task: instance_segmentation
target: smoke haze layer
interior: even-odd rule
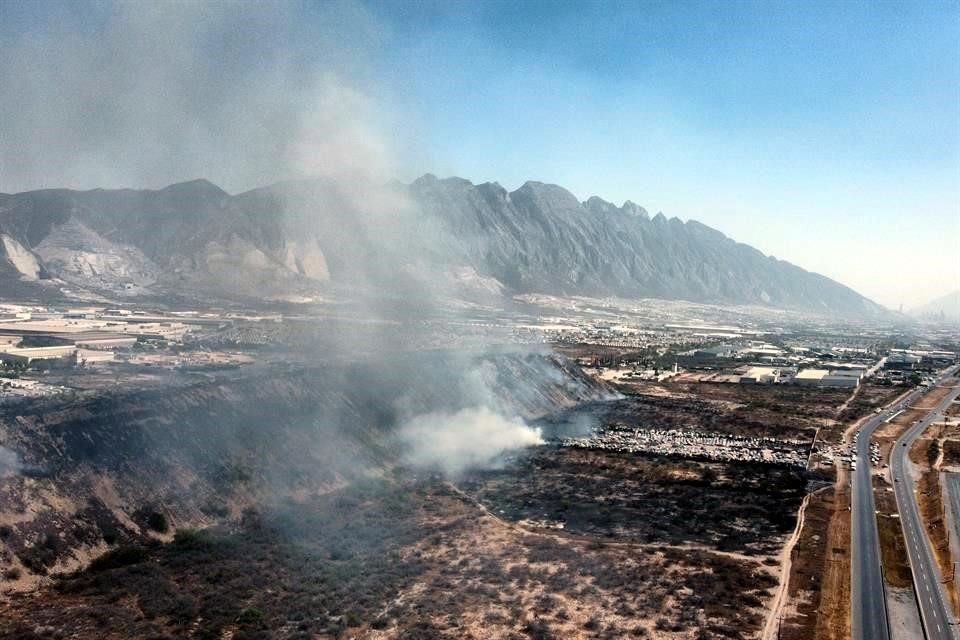
[[[4,123],[0,148],[0,193],[47,187],[158,187],[203,176],[233,192],[296,176],[321,176],[340,180],[392,176],[393,160],[376,94],[378,87],[366,55],[380,40],[379,27],[359,5],[346,2],[320,3],[311,9],[309,34],[298,25],[298,6],[292,3],[158,3],[124,2],[96,6],[100,9],[80,22],[64,7],[29,29],[2,41],[0,119]]]
[[[356,298],[361,291],[377,291],[356,306],[360,318],[374,317],[404,326],[398,333],[425,331],[423,320],[454,293],[455,251],[433,255],[457,244],[399,190],[386,185],[398,166],[396,115],[384,108],[383,87],[371,63],[383,39],[382,26],[357,2],[333,2],[307,7],[293,3],[117,3],[100,5],[96,14],[81,30],[67,11],[3,43],[0,80],[5,89],[0,108],[4,139],[0,145],[0,192],[45,187],[158,187],[203,176],[231,192],[283,180],[283,215],[293,237],[323,239],[364,257],[338,273],[340,290]],[[456,471],[488,462],[507,449],[539,443],[541,437],[491,391],[493,373],[459,362],[446,369],[436,384],[437,395],[461,399],[450,407],[436,403],[405,406],[404,398],[417,395],[406,378],[389,397],[400,398],[390,412],[399,415],[409,463]],[[365,249],[355,238],[370,237],[377,241]],[[323,419],[337,421],[336,409],[331,405]],[[353,357],[348,347],[340,346],[343,357]],[[303,26],[305,10],[310,12],[309,27]]]

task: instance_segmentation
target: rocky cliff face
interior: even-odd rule
[[[393,291],[407,279],[426,281],[450,280],[456,286],[490,293],[531,292],[593,296],[654,297],[705,302],[761,304],[826,313],[865,315],[883,313],[881,308],[845,286],[764,254],[698,222],[650,215],[631,201],[619,207],[594,196],[583,203],[559,186],[530,181],[511,193],[494,183],[475,185],[458,177],[441,180],[429,174],[408,185],[394,185],[372,193],[346,194],[334,184],[317,181],[287,182],[233,196],[204,180],[179,184],[157,191],[39,191],[0,197],[0,231],[7,239],[2,247],[3,281],[57,277],[76,285],[115,293],[165,287],[262,296],[301,287],[336,286]]]
[[[685,222],[659,214],[651,218],[643,208],[627,201],[621,208],[594,196],[581,204],[571,193],[557,186],[530,181],[511,193],[494,183],[475,185],[460,179],[440,180],[427,175],[412,184],[410,190],[423,208],[450,226],[468,249],[468,256],[515,290],[590,295],[606,294],[627,297],[653,297],[710,302],[756,303],[782,307],[801,307],[811,311],[859,314],[878,313],[879,307],[842,284],[765,255],[751,247],[733,241],[717,231],[695,221]]]

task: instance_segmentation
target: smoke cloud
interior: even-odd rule
[[[66,6],[25,30],[0,42],[0,122],[0,191],[12,192],[45,187],[161,187],[174,182],[204,177],[233,192],[299,176],[318,176],[341,180],[390,179],[394,163],[387,134],[390,128],[379,107],[378,84],[369,59],[383,37],[377,24],[357,3],[325,2],[314,5],[228,2],[119,2],[96,6],[81,19]]]
[[[13,451],[4,447],[0,446],[0,478],[8,477],[19,474],[22,467],[18,455]]]
[[[355,297],[362,291],[377,292],[354,307],[359,314],[405,325],[402,330],[388,324],[392,333],[429,330],[422,321],[434,313],[438,303],[457,293],[457,241],[411,204],[401,191],[386,185],[396,175],[399,114],[383,108],[385,91],[372,62],[384,40],[383,29],[358,3],[342,2],[299,4],[118,2],[101,5],[84,21],[66,12],[1,43],[0,96],[0,192],[50,187],[156,187],[203,177],[233,192],[299,177],[284,190],[287,219],[295,237],[324,239],[326,258],[339,267],[337,286]],[[542,442],[539,431],[528,426],[495,392],[493,370],[456,365],[437,384],[437,396],[459,398],[454,405],[397,406],[401,436],[411,463],[453,472],[489,463],[506,450]],[[339,349],[352,358],[346,337]],[[405,397],[403,385],[393,397]]]
[[[432,412],[415,418],[401,426],[399,432],[400,440],[409,447],[407,462],[415,466],[439,469],[451,476],[472,468],[487,467],[496,463],[498,457],[510,450],[544,443],[540,429],[530,427],[520,419],[506,417],[483,405],[454,412]]]

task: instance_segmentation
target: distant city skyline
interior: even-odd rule
[[[233,193],[301,174],[354,175],[409,181],[426,172],[515,188],[527,180],[557,183],[584,200],[593,194],[620,205],[627,198],[655,213],[697,220],[757,249],[842,282],[891,309],[923,304],[960,287],[960,8],[957,3],[703,2],[665,3],[447,3],[295,2],[260,7],[243,4],[114,5],[98,2],[0,2],[0,80],[9,89],[0,100],[0,192],[49,187],[153,187],[204,176]]]

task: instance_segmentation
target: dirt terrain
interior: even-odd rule
[[[4,478],[3,547],[7,600],[0,615],[0,636],[51,639],[67,627],[75,638],[488,638],[751,637],[764,625],[778,584],[779,550],[794,528],[797,508],[807,490],[802,473],[773,465],[727,464],[596,452],[548,444],[507,460],[500,468],[448,480],[399,465],[388,433],[376,425],[390,424],[378,391],[416,371],[422,386],[407,400],[437,406],[444,372],[412,362],[398,372],[264,367],[266,378],[234,370],[190,377],[169,397],[160,383],[113,398],[97,380],[88,394],[20,407],[17,423],[2,425],[4,441],[41,472]],[[608,402],[611,393],[551,356],[509,356],[495,362],[501,397],[548,429],[584,428],[569,421],[572,407],[585,407],[595,421],[608,415],[656,418],[656,424],[697,426],[700,415],[732,430],[742,415],[724,415],[725,400],[685,403],[655,392]],[[318,407],[338,409],[332,418],[318,419]],[[38,592],[16,593],[39,583]]]
[[[0,443],[23,452],[24,472],[0,482],[5,509],[0,541],[7,597],[0,615],[0,636],[28,639],[57,637],[57,629],[71,628],[73,638],[346,638],[382,640],[663,637],[690,640],[757,637],[764,628],[785,638],[841,638],[848,610],[847,495],[834,492],[832,470],[811,472],[773,462],[726,462],[560,446],[560,439],[614,424],[829,444],[825,437],[887,397],[888,390],[865,390],[862,398],[845,390],[675,382],[608,385],[585,375],[568,360],[551,355],[504,352],[475,370],[468,358],[435,353],[375,367],[326,363],[321,366],[285,365],[276,361],[168,378],[148,376],[135,393],[96,373],[74,396],[19,406],[17,421],[0,424]],[[548,443],[502,459],[492,468],[447,476],[407,467],[388,426],[397,422],[398,407],[457,407],[450,370],[489,377],[501,403],[541,430]],[[806,497],[803,526],[798,529],[797,512]],[[403,404],[383,390],[403,389]]]
[[[953,573],[955,557],[951,554],[949,524],[945,518],[945,487],[943,486],[941,468],[943,461],[942,447],[943,441],[936,438],[923,437],[916,440],[909,453],[910,459],[916,466],[918,475],[916,491],[921,518],[924,524],[941,575],[950,578]],[[958,610],[957,590],[951,580],[946,586],[946,592],[954,610]],[[933,435],[940,430],[935,423],[925,432],[925,436]]]
[[[873,476],[875,503],[878,511],[877,520],[884,579],[889,585],[896,588],[902,588],[911,587],[913,582],[906,549],[906,545],[900,520],[897,514],[896,500],[892,490],[892,486],[884,476]]]
[[[804,524],[795,549],[790,578],[790,600],[784,610],[784,618],[779,627],[779,637],[800,640],[812,638],[827,640],[840,640],[850,637],[850,503],[848,472],[844,467],[828,467],[818,464],[815,469],[834,478],[834,483],[811,494],[805,509]],[[818,412],[822,417],[815,448],[819,450],[848,446],[854,430],[865,417],[903,393],[901,388],[863,384],[852,393],[845,391],[839,395],[833,389],[825,397],[837,402],[831,415],[828,406]]]
[[[762,465],[706,463],[558,447],[542,448],[503,469],[472,475],[461,483],[465,490],[493,511],[513,521],[543,522],[545,526],[560,525],[569,534],[634,543],[702,546],[721,551],[760,557],[777,555],[783,537],[791,531],[796,511],[805,492],[805,480],[801,471]]]
[[[763,623],[763,605],[777,581],[760,557],[712,550],[708,547],[626,543],[614,539],[525,526],[487,511],[441,481],[429,480],[413,484],[386,480],[355,485],[324,498],[281,505],[267,514],[247,511],[237,526],[205,532],[178,530],[172,544],[140,543],[117,547],[86,571],[57,580],[55,589],[15,598],[2,609],[0,630],[6,637],[48,638],[54,629],[70,628],[74,638],[184,637],[217,638],[229,631],[236,638],[619,638],[625,635],[688,638],[746,638]],[[740,520],[750,527],[750,514]]]

